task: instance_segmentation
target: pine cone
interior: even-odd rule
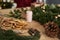
[[[46,35],[50,37],[57,37],[58,31],[59,33],[59,28],[57,24],[53,22],[49,22],[45,24],[44,23],[45,31]]]

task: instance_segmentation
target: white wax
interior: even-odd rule
[[[6,0],[3,0],[3,2],[6,2]]]
[[[26,11],[26,18],[27,22],[32,22],[32,13],[33,15],[32,11]]]
[[[10,0],[7,0],[7,2],[10,2]]]

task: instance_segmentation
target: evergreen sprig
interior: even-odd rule
[[[18,35],[14,32],[11,30],[4,30],[0,28],[0,40],[39,40],[39,37],[35,36],[22,36]],[[39,34],[38,33],[38,35],[39,35]]]
[[[12,17],[19,19],[23,18],[21,16],[21,12],[18,10],[13,10],[12,12],[11,10],[9,16]]]
[[[54,21],[56,20],[55,16],[60,15],[60,7],[56,6],[58,5],[50,4],[52,5],[46,5],[44,10],[46,11],[44,13],[43,10],[41,7],[37,7],[32,10],[33,12],[33,19],[41,23],[42,24],[44,24],[50,21]],[[59,19],[55,22],[58,22],[58,23],[59,25],[60,23],[60,22],[57,21],[59,20]]]

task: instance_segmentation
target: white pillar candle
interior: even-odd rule
[[[7,0],[7,2],[10,2],[10,0]]]
[[[3,2],[6,2],[6,0],[3,0]]]
[[[26,11],[26,18],[27,22],[32,22],[32,11]]]

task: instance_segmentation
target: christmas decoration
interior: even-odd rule
[[[12,8],[12,3],[10,2],[2,2],[2,6],[1,4],[2,9],[5,9]]]
[[[42,7],[37,7],[33,8],[32,6],[33,18],[33,19],[41,23],[42,24],[47,23],[49,21],[55,21],[55,19],[56,21],[55,16],[59,16],[60,12],[58,11],[60,11],[60,7],[58,7],[58,6],[53,4],[49,5],[48,4],[43,7],[41,6]],[[45,7],[45,8],[44,9],[44,7]]]
[[[10,0],[7,0],[7,2],[10,2]]]
[[[49,22],[44,25],[46,35],[50,37],[57,37],[58,33],[59,33],[59,29],[58,25],[54,22]]]
[[[16,29],[16,28],[19,28],[19,30],[22,29],[22,28],[27,26],[27,22],[23,20],[15,19],[15,18],[9,18],[4,16],[4,17],[2,16],[0,17],[0,26],[3,26],[1,28],[5,29],[5,30],[9,30],[9,29]],[[6,29],[7,28],[7,29]]]
[[[33,29],[33,28],[29,29],[28,33],[32,36],[35,36],[35,38],[33,38],[34,40],[38,40],[38,38],[40,38],[40,32],[37,29]],[[36,37],[37,37],[37,38]],[[36,38],[36,39],[35,38]]]
[[[34,36],[22,36],[15,33],[14,31],[10,30],[4,30],[0,28],[0,40],[39,40],[40,37]],[[39,33],[38,35],[40,35]]]
[[[35,20],[41,23],[42,24],[43,24],[49,21],[47,20],[46,15],[49,15],[45,13],[44,13],[42,8],[40,7],[34,7],[36,8],[32,9],[33,13],[33,20]]]
[[[40,7],[36,7],[34,8],[32,7],[32,11],[33,11],[33,20],[35,20],[41,23],[42,25],[44,25],[44,28],[45,28],[45,32],[47,36],[49,36],[49,37],[57,37],[58,36],[58,39],[60,34],[59,28],[60,29],[60,21],[59,21],[60,20],[60,7],[56,5],[53,4],[49,5],[47,4],[47,5],[45,5],[45,9],[44,6],[43,7],[41,6]],[[45,25],[44,25],[45,24]]]
[[[37,33],[37,34],[41,33],[36,29],[30,28],[28,32],[29,34],[33,36]],[[40,36],[39,34],[38,36]]]
[[[27,22],[32,22],[32,18],[33,12],[31,10],[27,10],[29,11],[26,11],[26,16]]]
[[[1,0],[4,2],[6,2],[6,0]]]
[[[5,9],[12,8],[14,6],[15,9],[17,5],[13,4],[15,3],[10,1],[12,0],[2,0],[0,3],[0,5],[1,9]]]
[[[22,18],[21,15],[21,11],[17,9],[16,10],[12,10],[8,16],[20,19]]]

